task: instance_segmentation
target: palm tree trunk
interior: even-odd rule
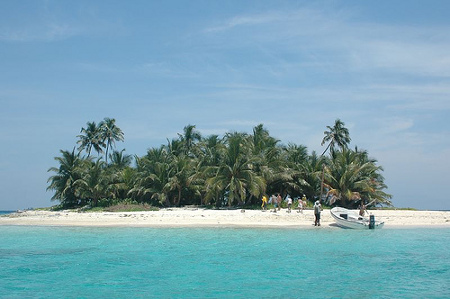
[[[333,142],[330,142],[327,147],[321,155],[322,156],[327,152],[330,147],[332,143]]]
[[[178,196],[176,206],[179,206],[181,201],[181,187],[178,191]]]
[[[110,146],[110,142],[108,140],[107,144],[105,156],[106,166],[108,163],[108,150]]]
[[[323,193],[324,175],[324,168],[325,164],[322,164],[322,171],[321,184],[321,188],[319,201],[323,200],[322,199]]]

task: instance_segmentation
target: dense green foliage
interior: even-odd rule
[[[222,138],[216,135],[202,137],[193,124],[186,126],[182,134],[157,148],[150,148],[143,157],[127,155],[114,149],[115,141],[124,141],[123,133],[115,124],[115,119],[106,118],[98,125],[89,121],[86,128],[81,129],[78,152],[61,150],[61,156],[55,158],[59,166],[48,169],[55,174],[50,177],[48,189],[55,192],[52,200],[58,200],[62,207],[93,206],[106,206],[123,202],[130,202],[162,206],[175,206],[195,204],[217,206],[250,206],[259,205],[262,196],[280,193],[284,198],[287,194],[295,198],[305,194],[310,201],[321,198],[325,204],[354,207],[363,202],[368,206],[383,205],[391,205],[391,195],[384,192],[386,188],[381,168],[375,159],[369,158],[367,151],[352,150],[347,147],[350,140],[349,134],[342,121],[336,120],[335,125],[326,131],[322,144],[328,143],[326,150],[320,157],[314,151],[309,155],[306,146],[293,144],[283,145],[276,139],[260,124],[254,128],[252,134],[237,132],[229,132]],[[91,154],[93,148],[99,156],[95,159]],[[329,156],[324,155],[329,148]],[[108,149],[114,150],[108,155]],[[101,155],[105,151],[105,160]]]

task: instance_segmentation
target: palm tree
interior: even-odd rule
[[[127,193],[130,195],[141,198],[142,201],[147,200],[153,200],[160,204],[164,205],[168,204],[168,197],[167,192],[164,188],[168,182],[169,178],[169,163],[170,165],[169,155],[165,146],[162,146],[158,148],[149,149],[146,156],[140,158],[136,157],[137,173],[136,181],[133,188]]]
[[[200,141],[201,140],[201,136],[200,132],[195,129],[197,127],[194,125],[186,125],[183,130],[183,134],[178,134],[180,140],[183,144],[185,150],[185,154],[189,155],[191,152],[194,145],[196,141]]]
[[[227,147],[224,154],[224,158],[220,165],[214,167],[215,173],[214,177],[207,179],[207,187],[209,191],[215,193],[219,190],[222,190],[228,194],[228,205],[231,206],[236,199],[239,204],[244,204],[248,194],[252,196],[259,197],[265,190],[265,183],[264,179],[256,174],[253,170],[253,163],[255,160],[249,154],[249,148],[247,144],[246,134],[234,132],[226,134],[226,141]]]
[[[80,191],[81,198],[85,199],[91,202],[92,206],[97,206],[98,201],[103,198],[111,198],[112,194],[109,189],[109,186],[111,182],[111,178],[105,169],[105,163],[100,159],[96,159],[98,161],[89,163],[88,167],[85,171],[84,175],[76,181],[76,183]]]
[[[169,155],[173,155],[177,156],[185,153],[185,150],[184,143],[182,140],[178,139],[173,139],[171,140],[167,139],[167,143],[166,150],[168,154]]]
[[[266,188],[268,193],[274,194],[275,193],[279,193],[283,196],[286,192],[286,191],[292,183],[294,172],[290,167],[288,162],[286,148],[283,146],[270,146],[264,150],[264,154],[258,158],[258,163],[261,164],[260,168],[257,173],[265,179],[267,186]]]
[[[115,141],[124,141],[124,135],[122,131],[119,127],[117,127],[115,123],[115,119],[107,118],[106,118],[99,124],[100,130],[100,134],[102,142],[105,143],[106,141],[106,151],[105,156],[106,164],[108,164],[108,150],[113,148]]]
[[[137,199],[133,196],[133,192],[129,192],[134,188],[136,182],[137,176],[137,171],[134,167],[127,166],[118,170],[112,173],[111,191],[114,197],[120,200],[125,200],[129,194],[133,199]]]
[[[340,119],[336,119],[333,127],[327,126],[328,130],[324,132],[325,135],[321,143],[322,147],[325,143],[329,142],[328,145],[322,155],[324,155],[329,148],[332,153],[335,149],[335,145],[342,149],[347,148],[347,147],[351,140],[348,129],[346,128],[344,123]]]
[[[390,204],[389,198],[392,196],[382,191],[385,187],[381,174],[382,168],[376,165],[375,161],[367,158],[366,154],[355,151],[345,149],[341,152],[333,152],[330,166],[325,168],[325,177],[326,182],[324,185],[328,188],[327,197],[330,198],[330,204],[339,203],[340,206],[351,208],[356,207],[361,200],[366,203],[373,204],[373,202],[367,202],[371,199],[375,199],[379,203]]]
[[[322,179],[322,171],[324,166],[326,162],[326,158],[322,156],[318,156],[314,150],[307,158],[305,165],[304,163],[305,171],[304,175],[304,180],[306,184],[302,186],[302,191],[310,201],[314,201],[315,198],[318,198],[321,191]]]
[[[273,193],[283,193],[286,186],[283,182],[292,180],[292,173],[288,168],[287,162],[283,153],[283,147],[278,144],[280,141],[270,135],[268,130],[260,124],[253,128],[253,133],[249,139],[249,145],[251,149],[251,155],[254,160],[253,165],[253,169],[256,174],[264,179],[266,186],[265,191]]]
[[[218,198],[218,194],[214,192],[208,192],[206,185],[206,180],[214,176],[216,168],[221,162],[225,148],[225,146],[222,138],[221,140],[218,135],[212,135],[202,138],[198,144],[197,149],[197,156],[191,161],[192,167],[192,171],[190,176],[188,179],[189,188],[194,195],[200,199],[200,205],[207,203],[214,198]]]
[[[52,167],[47,171],[56,173],[47,180],[51,183],[47,188],[47,190],[54,190],[55,192],[51,200],[59,200],[64,207],[72,207],[77,205],[80,198],[79,195],[79,190],[77,187],[77,182],[83,175],[84,163],[88,160],[85,160],[80,157],[80,153],[75,153],[75,148],[72,152],[61,150],[62,157],[55,157],[55,160],[59,163],[59,167]]]
[[[202,139],[199,145],[199,151],[198,160],[205,166],[211,166],[219,164],[222,157],[222,154],[225,147],[222,139],[219,139],[219,135],[211,135],[203,139]]]
[[[132,160],[132,156],[130,155],[124,154],[125,149],[120,150],[122,151],[114,151],[109,155],[111,163],[111,165],[113,168],[122,169],[131,165]]]
[[[170,169],[169,170],[169,176],[168,181],[165,185],[164,188],[167,192],[176,191],[177,193],[176,201],[174,202],[175,206],[179,206],[181,202],[182,196],[182,192],[189,187],[189,178],[193,169],[191,160],[185,155],[178,156],[173,156],[169,165]]]
[[[276,146],[279,141],[279,140],[276,139],[270,136],[269,131],[265,128],[264,128],[263,124],[259,124],[259,125],[253,128],[253,134],[251,137],[253,152],[253,154],[258,155],[267,151],[267,150],[272,148]]]
[[[165,187],[169,181],[169,164],[162,162],[156,162],[151,173],[146,177],[144,177],[144,181],[148,181],[148,188],[144,191],[151,195],[151,200],[156,200],[159,204],[164,205],[170,205],[167,189],[166,191]]]
[[[308,158],[307,147],[290,143],[287,147],[284,148],[285,158],[288,164],[289,172],[291,174],[291,178],[288,180],[286,180],[286,184],[289,190],[290,195],[296,193],[300,196],[300,191],[309,183],[305,180],[306,174],[306,170]]]
[[[384,189],[387,189],[387,186],[384,182],[384,176],[380,173],[384,170],[382,166],[377,166],[378,161],[376,159],[370,158],[367,151],[360,151],[356,146],[354,152],[357,153],[359,158],[360,164],[369,163],[374,165],[376,167],[364,169],[368,171],[362,175],[364,175],[370,178],[368,183],[370,187],[368,188],[369,192],[362,192],[361,196],[363,203],[367,206],[375,206],[379,204],[388,206],[392,206],[392,202],[390,200],[392,197],[392,195],[385,192]]]
[[[89,158],[92,148],[98,153],[102,153],[103,152],[102,148],[104,145],[100,135],[101,127],[97,126],[95,122],[87,122],[86,128],[81,128],[81,134],[77,136],[80,139],[76,143],[80,144],[78,148],[79,152],[86,150]]]

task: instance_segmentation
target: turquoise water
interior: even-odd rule
[[[4,215],[13,213],[15,211],[8,211],[0,210],[0,215]]]
[[[0,226],[0,298],[147,298],[151,297],[180,298],[198,297],[207,298],[349,298],[450,298],[450,265],[450,229],[389,229],[366,231],[321,228],[313,229],[159,228],[85,228]]]

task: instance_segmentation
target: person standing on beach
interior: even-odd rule
[[[322,208],[321,204],[320,204],[319,200],[317,200],[314,205],[315,222],[315,226],[320,226],[320,215]]]
[[[288,211],[286,212],[291,213],[292,199],[288,194],[287,199]]]
[[[266,195],[263,195],[262,200],[262,204],[261,206],[262,210],[266,210],[266,208],[268,200]]]
[[[270,201],[274,206],[274,211],[272,211],[276,213],[277,209],[277,199],[275,195],[272,195]]]
[[[304,203],[302,198],[299,198],[298,201],[298,213],[303,213],[303,207],[305,203]]]
[[[279,212],[281,208],[282,198],[280,194],[278,194],[277,199],[278,210]]]
[[[359,207],[359,215],[363,217],[367,211],[366,208],[366,207],[362,201]]]

